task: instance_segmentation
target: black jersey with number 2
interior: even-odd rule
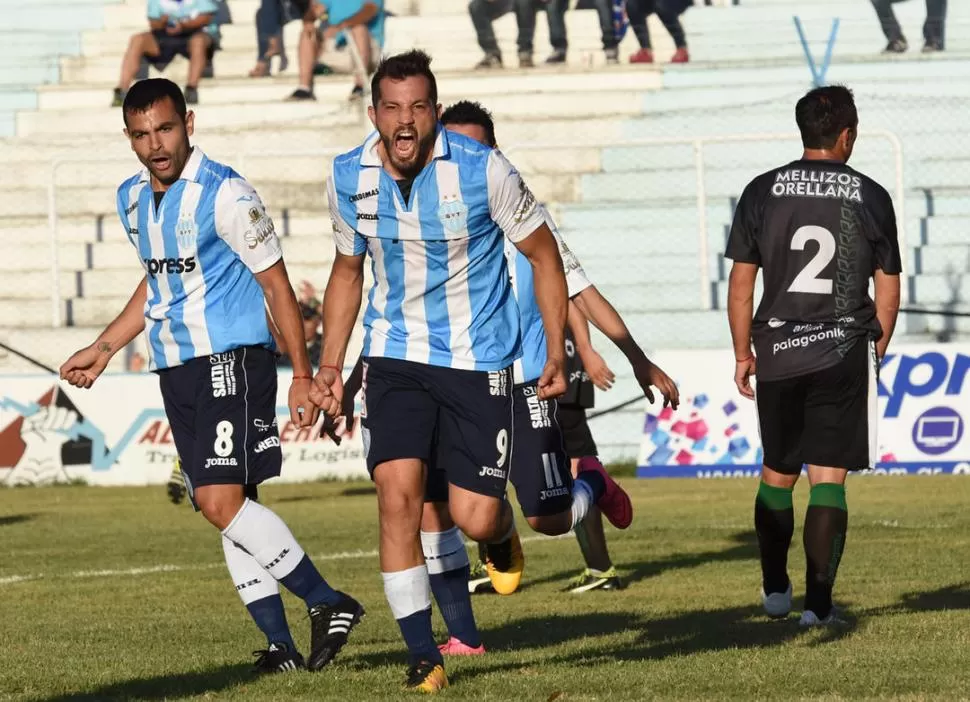
[[[762,380],[784,379],[820,370],[839,363],[855,343],[882,335],[869,292],[869,280],[877,268],[888,274],[900,274],[901,265],[893,203],[887,191],[873,180],[838,161],[799,160],[760,175],[748,184],[738,203],[725,257],[762,267],[763,297],[753,318],[752,335],[758,360],[757,376]]]

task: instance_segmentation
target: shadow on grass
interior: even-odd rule
[[[925,612],[936,612],[956,610],[970,610],[970,581],[947,586],[931,591],[910,593],[903,595],[898,603],[867,611],[867,616],[875,616],[887,614],[901,614]]]
[[[633,562],[616,563],[621,576],[627,583],[631,583],[657,576],[666,571],[700,566],[709,563],[759,559],[759,553],[756,533],[752,530],[734,533],[730,538],[736,545],[721,550],[698,553],[676,554],[656,559]],[[576,568],[566,571],[562,571],[542,578],[529,581],[532,586],[551,582],[564,581],[576,575]]]
[[[306,495],[295,495],[293,496],[288,496],[276,497],[265,501],[269,503],[290,503],[308,501],[317,500],[321,499],[319,497]]]
[[[146,678],[141,678],[110,684],[88,692],[71,693],[45,698],[44,702],[103,702],[109,700],[164,700],[177,697],[203,695],[222,690],[257,679],[251,665],[236,664],[197,671],[189,671]]]
[[[29,513],[31,514],[20,514],[0,516],[0,526],[7,526],[21,523],[29,521],[37,517],[37,514]]]
[[[352,487],[346,488],[340,492],[340,496],[355,496],[376,495],[376,488],[372,485]]]
[[[856,630],[859,620],[850,616],[843,625],[835,627],[818,627],[810,631],[800,627],[795,615],[779,621],[767,619],[759,605],[714,610],[694,610],[652,620],[632,612],[593,613],[522,619],[483,633],[489,650],[521,650],[555,647],[571,642],[583,644],[579,650],[540,661],[545,664],[585,665],[621,661],[663,660],[669,657],[737,649],[775,647],[805,636],[807,645],[818,646],[839,640]],[[471,677],[520,668],[522,663],[510,662],[474,669],[461,670],[461,677]],[[613,637],[621,632],[634,632],[637,636],[632,643],[618,644]]]

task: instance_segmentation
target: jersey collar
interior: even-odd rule
[[[380,132],[374,131],[367,138],[362,146],[361,166],[366,167],[383,167],[383,163],[380,158],[378,150],[378,146],[380,143]],[[432,159],[435,160],[448,157],[450,153],[450,147],[446,131],[439,122],[436,127],[436,136]]]
[[[190,153],[179,179],[194,182],[198,182],[198,178],[202,162],[205,158],[205,155],[199,147],[195,146]],[[150,182],[150,174],[147,168],[143,168],[140,174],[140,182]]]

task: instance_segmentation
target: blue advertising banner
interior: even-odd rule
[[[673,377],[680,387],[682,402],[679,410],[648,410],[644,422],[637,472],[638,477],[692,477],[696,478],[753,477],[760,475],[762,456],[755,403],[741,396],[733,383],[734,362],[730,352],[712,351],[682,351],[657,353],[655,361]],[[970,433],[966,430],[970,411],[970,345],[941,344],[892,347],[882,362],[877,383],[877,426],[875,466],[860,475],[949,474],[970,474]]]

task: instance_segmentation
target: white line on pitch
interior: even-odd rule
[[[135,576],[163,572],[175,572],[204,570],[225,568],[222,562],[196,565],[185,565],[165,564],[154,566],[123,569],[85,570],[59,574],[44,574],[16,575],[0,577],[0,586],[49,577],[58,578],[91,578]],[[379,556],[378,550],[358,550],[317,555],[312,558],[316,561],[324,561],[371,558]],[[542,541],[550,541],[571,537],[570,533],[552,537],[539,535],[520,538],[523,543]],[[474,546],[475,542],[468,542],[465,546]]]

